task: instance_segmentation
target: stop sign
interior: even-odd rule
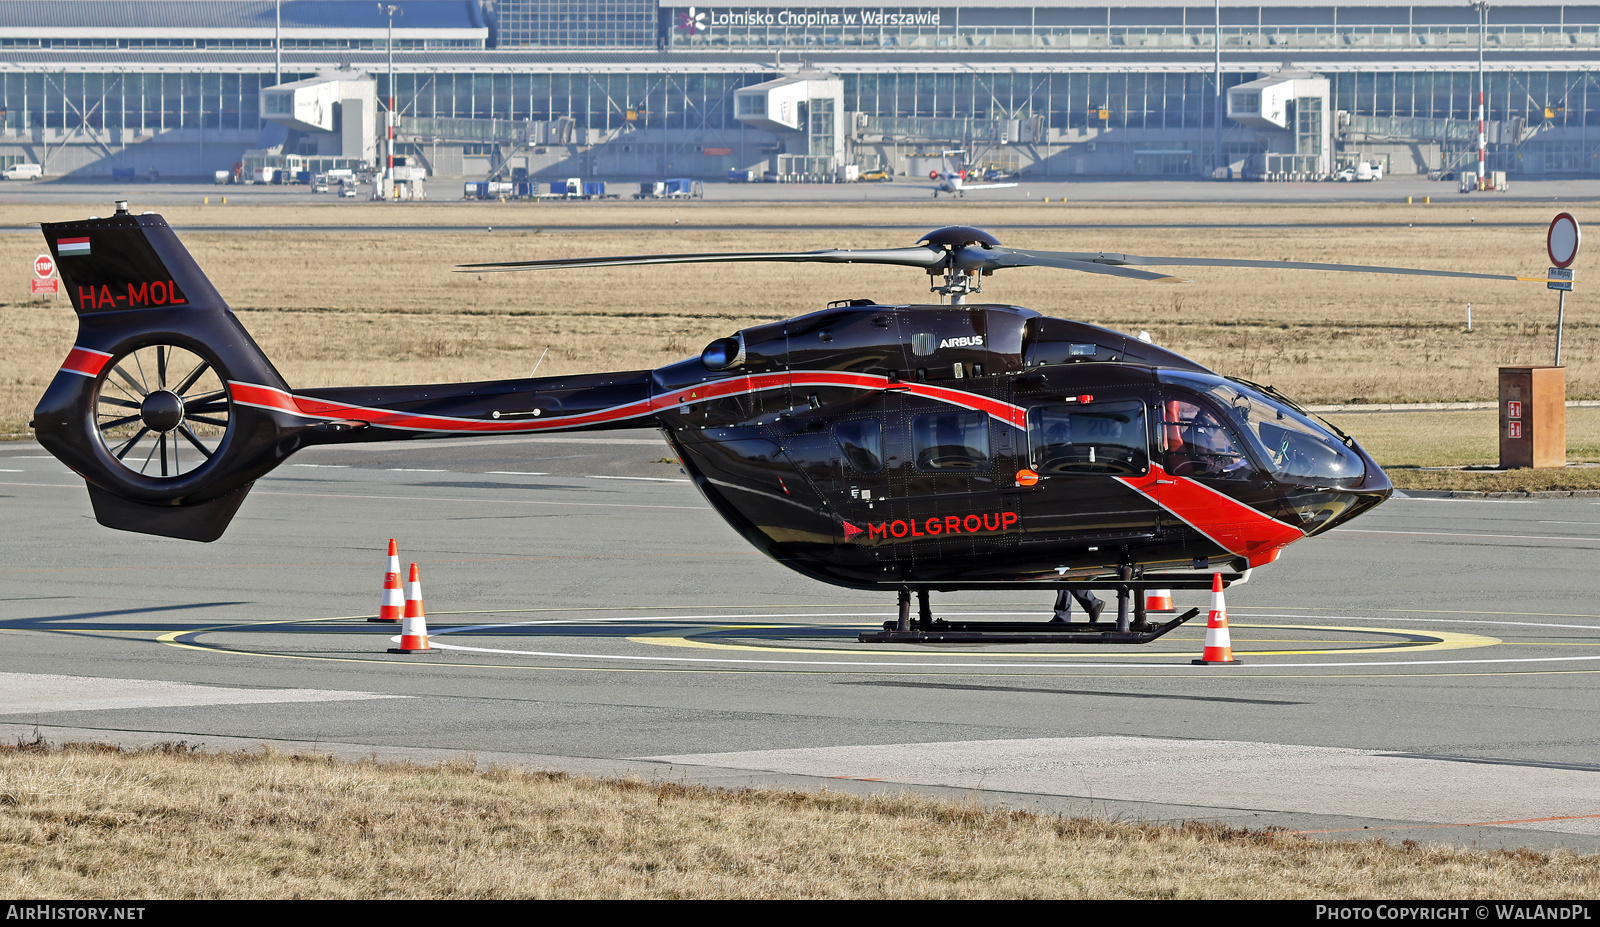
[[[42,254],[35,257],[34,267],[34,271],[37,277],[42,278],[49,278],[54,274],[55,268],[55,262],[51,255],[47,254]]]

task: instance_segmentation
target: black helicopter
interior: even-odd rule
[[[1152,627],[1134,590],[1210,587],[1214,571],[1234,582],[1296,540],[1326,531],[1379,504],[1393,492],[1386,475],[1355,441],[1270,388],[1217,374],[1175,353],[1118,331],[1009,306],[965,302],[999,268],[1045,266],[1148,280],[1165,278],[1147,266],[1282,267],[1499,279],[1512,276],[1342,265],[1006,249],[987,232],[967,227],[939,228],[910,248],[616,257],[465,265],[469,272],[673,263],[767,261],[896,264],[925,270],[948,305],[884,305],[853,299],[786,321],[752,326],[710,343],[701,355],[651,370],[431,385],[290,389],[159,215],[131,215],[120,201],[114,216],[42,225],[81,325],[76,343],[36,410],[31,426],[43,447],[85,478],[98,522],[112,528],[200,541],[219,538],[256,480],[301,448],[322,444],[603,429],[658,428],[710,505],[751,544],[782,564],[825,583],[898,592],[901,616],[877,640],[952,640],[1039,628],[1039,624],[963,626],[931,620],[929,590],[1102,588],[1119,593],[1118,623],[1080,622],[1050,628],[1048,638],[1132,643],[1154,639],[1195,613]],[[920,593],[920,617],[910,619],[911,592]]]

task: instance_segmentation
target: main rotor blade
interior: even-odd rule
[[[568,258],[463,264],[456,267],[462,273],[617,266],[747,262],[877,264],[920,267],[933,272],[954,268],[989,271],[1010,267],[1043,266],[1145,280],[1172,280],[1172,275],[1133,269],[1138,266],[1189,267],[1221,267],[1304,270],[1520,281],[1546,281],[1544,277],[1363,265],[1246,259],[1151,256],[1103,252],[1064,252],[982,247],[970,244],[950,252],[938,247],[919,246],[890,249],[829,249],[801,252],[734,252]]]
[[[1143,280],[1178,280],[1173,276],[1114,264],[1102,263],[1052,252],[1036,252],[1002,248],[985,249],[968,246],[957,251],[956,265],[965,269],[995,270],[1010,267],[1045,266]]]
[[[1021,256],[1047,266],[1060,266],[1046,262],[1046,259],[1062,259],[1114,266],[1195,266],[1306,270],[1427,276],[1520,281],[1546,281],[1545,277],[1527,277],[1514,275],[1405,268],[1385,266],[1245,259],[1148,256],[1099,252],[1075,252],[1011,251],[1016,255]]]
[[[941,249],[918,246],[906,248],[869,250],[828,249],[806,252],[750,252],[704,253],[551,259],[527,261],[481,263],[458,265],[457,272],[528,270],[537,269],[695,263],[762,262],[791,262],[886,264],[930,268],[940,268],[947,260],[947,254]]]

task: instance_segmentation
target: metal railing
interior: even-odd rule
[[[410,138],[489,143],[497,142],[528,143],[532,123],[521,120],[461,118],[453,117],[401,117],[398,121],[396,135]]]
[[[1434,140],[1450,142],[1476,141],[1478,129],[1477,120],[1387,116],[1363,116],[1351,115],[1343,128],[1347,134],[1364,136],[1368,138],[1392,140]],[[1495,144],[1514,140],[1503,135],[1503,122],[1496,120],[1487,123],[1485,127],[1488,143]]]
[[[939,49],[1095,48],[1160,51],[1180,48],[1209,49],[1217,43],[1213,26],[1089,27],[944,27],[936,32],[895,32],[888,30],[844,31],[832,34],[771,32],[746,34],[724,31],[691,37],[674,33],[670,47],[699,50],[804,47]],[[1224,27],[1221,42],[1225,49],[1281,48],[1318,49],[1351,48],[1376,49],[1450,50],[1477,46],[1476,28],[1458,25],[1286,26]],[[1600,24],[1530,24],[1490,26],[1484,44],[1493,49],[1600,48]]]

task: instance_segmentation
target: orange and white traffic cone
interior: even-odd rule
[[[387,565],[384,580],[381,602],[378,616],[366,619],[368,621],[395,624],[402,622],[403,595],[399,576],[400,568],[396,540],[391,538],[389,542]]]
[[[1173,602],[1171,591],[1167,589],[1153,589],[1146,592],[1146,611],[1167,613],[1176,611]]]
[[[1234,658],[1231,647],[1231,641],[1225,607],[1221,574],[1213,574],[1212,602],[1209,614],[1202,657],[1191,662],[1198,665],[1237,665],[1243,662]]]
[[[420,582],[418,566],[412,562],[410,569],[400,641],[398,647],[389,649],[388,653],[408,654],[432,652],[428,639]]]

